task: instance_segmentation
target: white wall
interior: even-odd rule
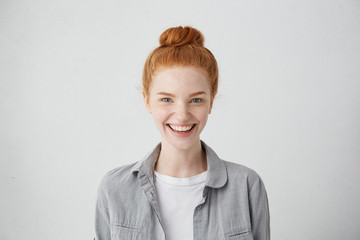
[[[206,45],[218,59],[220,70],[219,94],[202,137],[223,159],[240,163],[255,169],[262,177],[266,185],[270,202],[272,239],[297,240],[324,239],[328,240],[349,239],[360,239],[359,223],[360,219],[360,176],[360,3],[355,0],[304,0],[175,1],[143,1],[35,0],[0,0],[0,240],[28,240],[92,239],[94,235],[94,209],[97,187],[102,176],[112,168],[142,159],[160,139],[151,117],[144,109],[139,89],[143,63],[150,50],[156,47],[159,35],[169,26],[190,25],[202,30],[206,39]]]

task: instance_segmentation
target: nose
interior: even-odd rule
[[[176,116],[177,114],[177,121],[182,122],[187,122],[185,121],[189,120],[190,116],[189,107],[188,105],[184,103],[180,103],[177,107]]]

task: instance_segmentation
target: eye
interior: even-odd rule
[[[199,103],[203,100],[199,98],[194,98],[196,99],[192,99],[191,102],[195,103]]]
[[[162,98],[161,101],[164,102],[171,102],[171,99],[169,98]]]

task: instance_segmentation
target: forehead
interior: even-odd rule
[[[207,76],[206,72],[199,68],[191,66],[174,66],[170,67],[161,67],[152,75],[151,92],[162,90],[163,91],[181,92],[196,91],[201,91],[210,92],[209,82]]]

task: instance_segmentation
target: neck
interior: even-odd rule
[[[193,145],[191,148],[184,150],[175,148],[171,145],[164,142],[161,143],[161,149],[159,157],[155,165],[155,170],[160,173],[166,175],[174,177],[183,178],[190,177],[201,173],[207,170],[206,154],[204,150],[203,152],[200,140],[198,143]]]

